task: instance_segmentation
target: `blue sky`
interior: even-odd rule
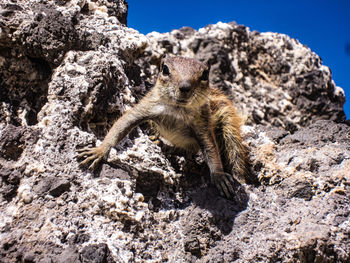
[[[129,4],[128,19],[128,26],[136,29],[144,34],[154,31],[161,32],[166,32],[186,26],[198,29],[208,24],[213,24],[219,21],[226,22],[235,21],[259,32],[277,32],[286,34],[298,40],[309,47],[322,58],[324,65],[330,67],[336,85],[342,87],[345,91],[347,101],[344,108],[348,120],[350,116],[350,0],[291,0],[287,1],[267,0],[232,1],[226,0],[192,0],[176,0],[172,1],[160,0],[126,0]]]

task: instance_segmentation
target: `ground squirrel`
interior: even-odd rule
[[[164,56],[160,64],[160,71],[155,85],[142,100],[131,109],[123,114],[113,125],[100,146],[92,148],[88,147],[79,150],[78,158],[83,158],[82,165],[90,165],[89,169],[95,169],[102,158],[107,158],[111,148],[114,146],[136,126],[144,121],[152,121],[160,135],[175,146],[193,152],[201,149],[210,171],[211,179],[222,196],[232,199],[235,193],[233,185],[237,185],[236,180],[243,182],[247,181],[245,149],[241,141],[240,131],[241,119],[229,99],[218,90],[209,86],[208,76],[209,72],[207,65],[195,59],[175,56]]]

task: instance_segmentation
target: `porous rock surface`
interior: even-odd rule
[[[30,1],[2,0],[0,8],[0,262],[350,262],[350,129],[342,109],[345,99],[343,90],[334,84],[330,71],[316,54],[296,40],[280,34],[251,32],[248,28],[234,23],[210,25],[197,31],[190,28],[184,28],[163,34],[153,32],[145,36],[126,26],[127,5],[125,1],[89,0],[36,0]],[[152,85],[158,72],[157,65],[164,53],[195,57],[211,65],[210,77],[212,85],[224,91],[248,119],[242,130],[245,143],[248,147],[252,170],[261,184],[244,186],[232,202],[222,198],[210,183],[208,172],[200,154],[191,157],[164,144],[154,144],[148,137],[149,128],[146,124],[136,129],[111,152],[109,159],[94,174],[79,167],[75,149],[90,143],[99,144],[115,119],[140,99]]]

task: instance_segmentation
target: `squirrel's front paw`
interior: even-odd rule
[[[235,195],[235,190],[239,184],[233,177],[231,174],[223,172],[218,172],[211,174],[212,183],[216,186],[222,196],[226,197],[228,199],[232,200]]]
[[[83,166],[85,166],[89,165],[89,169],[91,170],[95,170],[97,167],[100,161],[105,157],[106,153],[104,149],[100,147],[84,147],[86,148],[78,149],[77,151],[79,154],[77,156],[78,159],[84,159],[79,163]]]

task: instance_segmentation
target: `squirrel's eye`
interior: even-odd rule
[[[165,75],[169,75],[170,73],[169,67],[167,65],[163,64],[162,67],[162,74]]]
[[[209,75],[209,70],[204,70],[200,78],[201,81],[208,81]]]

